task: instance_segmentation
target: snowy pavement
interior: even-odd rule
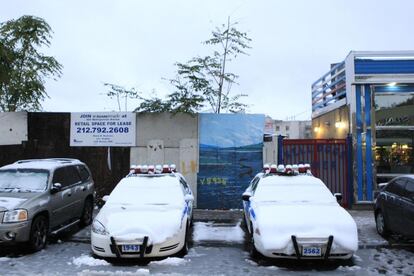
[[[16,254],[13,248],[8,251],[1,250],[0,255],[0,275],[276,275],[377,275],[381,274],[392,275],[414,275],[414,245],[401,245],[395,246],[389,244],[377,235],[372,213],[368,211],[350,211],[358,225],[360,240],[360,248],[350,263],[339,263],[331,262],[327,263],[315,262],[299,263],[295,261],[252,260],[249,256],[248,249],[248,242],[243,231],[238,224],[240,220],[233,212],[231,220],[221,213],[223,219],[215,222],[208,220],[208,216],[204,212],[205,221],[195,221],[193,229],[191,247],[189,254],[183,258],[172,257],[161,260],[153,260],[147,265],[141,261],[131,260],[111,261],[92,257],[88,237],[89,229],[84,229],[75,234],[68,233],[42,251],[34,254],[20,253]]]
[[[360,249],[351,264],[323,263],[302,263],[264,260],[257,262],[251,259],[245,246],[238,241],[231,243],[224,238],[240,231],[234,227],[228,226],[219,230],[223,235],[223,245],[217,245],[217,235],[213,235],[212,238],[205,236],[207,240],[216,240],[211,245],[206,239],[195,242],[188,255],[184,258],[169,258],[162,260],[151,261],[148,266],[136,261],[119,261],[111,263],[111,261],[94,258],[91,254],[90,245],[85,243],[66,242],[50,244],[44,251],[33,254],[0,257],[0,275],[276,275],[289,275],[293,274],[302,275],[376,275],[380,274],[395,275],[414,275],[414,248],[408,249],[392,249],[386,248]]]

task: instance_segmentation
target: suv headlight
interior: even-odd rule
[[[27,210],[21,209],[15,209],[17,210],[13,210],[5,212],[3,219],[3,223],[21,222],[26,221],[27,221],[28,217],[28,214]]]
[[[95,219],[93,222],[92,227],[92,232],[96,233],[97,234],[103,235],[107,235],[108,233],[102,223],[99,222],[99,221]]]

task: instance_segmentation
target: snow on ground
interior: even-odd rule
[[[250,259],[245,259],[245,262],[249,264],[254,266],[258,266],[258,264],[254,261]]]
[[[197,242],[202,241],[216,241],[233,242],[242,243],[244,240],[244,233],[240,226],[240,221],[236,226],[232,225],[231,226],[224,224],[215,224],[212,222],[195,222],[193,230],[193,241]]]
[[[371,257],[375,265],[368,270],[373,274],[382,274],[393,275],[397,274],[408,275],[414,275],[414,262],[413,253],[403,249],[395,249],[379,248]]]
[[[174,257],[170,257],[159,261],[153,261],[149,264],[154,265],[162,265],[177,266],[187,264],[185,263],[192,261],[188,259],[187,260],[185,259]]]
[[[7,257],[0,257],[0,262],[5,262],[11,260],[11,258]]]
[[[185,257],[187,258],[200,257],[206,256],[206,254],[201,254],[197,252],[194,248],[191,248],[188,253]]]
[[[357,271],[361,269],[361,267],[356,265],[352,266],[340,266],[336,269],[342,272]]]
[[[388,245],[388,241],[382,238],[377,232],[375,226],[375,220],[373,211],[359,211],[351,210],[347,212],[349,212],[354,219],[357,225],[358,230],[359,246],[360,248],[366,246],[370,247],[374,247]]]
[[[146,275],[150,275],[150,271],[147,269],[137,269],[134,273],[134,271],[131,272],[123,270],[111,271],[100,271],[88,270],[84,270],[78,273],[77,275],[80,276],[110,276],[114,275],[119,276],[125,276]]]
[[[72,263],[78,266],[84,265],[91,266],[106,266],[111,264],[107,262],[107,261],[99,259],[96,259],[90,256],[86,255],[80,255],[82,256],[75,258],[74,256],[72,262]]]

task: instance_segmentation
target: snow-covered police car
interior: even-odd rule
[[[256,175],[242,196],[244,209],[244,217],[247,229],[251,239],[251,257],[258,257],[263,256],[274,258],[313,259],[351,259],[358,246],[358,237],[356,223],[347,211],[336,202],[341,199],[342,195],[338,194],[333,195],[323,182],[311,174],[310,165],[279,165],[265,166],[264,171]]]
[[[175,166],[164,165],[150,166],[143,166],[131,167],[131,173],[119,182],[110,195],[104,198],[105,203],[93,222],[91,236],[91,245],[93,253],[102,257],[134,258],[157,257],[176,255],[185,255],[188,250],[188,238],[192,217],[192,207],[194,199],[193,195],[183,176],[175,171]]]

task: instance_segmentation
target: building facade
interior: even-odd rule
[[[343,62],[332,64],[329,71],[312,84],[312,123],[313,137],[322,139],[333,138],[340,139],[348,136],[352,137],[353,151],[353,180],[354,202],[358,203],[373,202],[373,193],[378,183],[387,181],[396,175],[414,173],[414,51],[362,52],[351,51]]]
[[[289,121],[275,120],[273,121],[274,129],[274,134],[277,136],[281,135],[289,139],[308,139],[312,138],[311,121],[307,120],[303,121],[295,120]]]

